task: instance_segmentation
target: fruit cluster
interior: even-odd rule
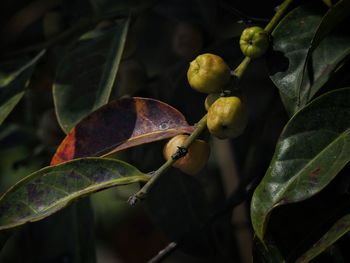
[[[247,114],[245,105],[240,97],[230,95],[225,92],[229,87],[231,75],[231,71],[229,67],[221,57],[210,53],[199,55],[199,56],[192,61],[187,73],[187,78],[190,85],[196,91],[208,94],[205,103],[205,107],[208,112],[207,117],[207,126],[210,133],[217,138],[222,139],[235,138],[242,134],[247,124]],[[188,137],[187,135],[178,135],[171,139],[164,148],[163,153],[164,157],[168,160],[171,158],[176,160],[173,166],[188,174],[193,175],[199,172],[205,165],[209,157],[209,147],[207,143],[201,140],[195,140],[187,150],[184,156],[178,159],[174,153],[178,153],[182,148]],[[267,50],[269,43],[268,34],[264,29],[255,26],[245,29],[242,34],[240,40],[240,47],[243,54],[247,57],[254,59],[263,55]]]
[[[187,73],[188,82],[192,88],[200,92],[207,93],[209,94],[205,101],[205,106],[208,111],[207,126],[210,133],[220,139],[234,138],[240,135],[243,131],[247,122],[247,116],[245,106],[240,97],[230,96],[225,97],[223,92],[228,84],[231,76],[229,67],[222,58],[216,55],[207,53],[200,55],[193,61],[191,63]]]

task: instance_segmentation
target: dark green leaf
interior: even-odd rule
[[[328,93],[315,100],[300,111],[290,120],[284,129],[280,137],[276,147],[275,153],[268,169],[262,181],[256,189],[253,196],[251,206],[251,217],[254,229],[259,238],[263,239],[265,233],[269,215],[275,206],[301,201],[313,196],[324,188],[350,160],[350,88],[345,88]]]
[[[0,230],[12,228],[26,223],[40,220],[52,214],[65,207],[74,200],[93,193],[97,191],[119,185],[123,185],[138,182],[146,182],[149,178],[129,164],[117,160],[96,158],[88,158],[84,159],[79,159],[59,165],[44,168],[28,176],[7,191],[0,199]]]
[[[329,10],[322,19],[311,41],[311,43],[306,55],[305,61],[303,66],[302,79],[299,89],[299,93],[298,97],[300,97],[302,90],[304,81],[310,81],[309,77],[304,75],[307,73],[310,75],[309,70],[314,68],[312,54],[319,45],[324,38],[349,15],[350,9],[350,1],[346,0],[340,0],[336,5],[329,9]],[[305,103],[307,103],[320,87],[320,85],[313,90],[307,91],[309,93],[306,99]],[[329,42],[329,37],[326,42],[329,49],[334,49],[333,43]],[[350,37],[346,37],[344,43],[350,45]],[[350,52],[348,48],[347,51],[343,54],[340,60]]]
[[[350,7],[350,1],[346,0],[341,0],[338,2],[333,6],[332,6],[322,19],[312,40],[312,41],[309,52],[314,50],[324,38],[328,34],[338,25],[342,22],[347,18],[349,17]]]
[[[299,258],[297,259],[296,263],[304,263],[309,262],[314,258],[320,254],[329,247],[333,244],[344,235],[350,231],[350,214],[344,216],[336,222],[322,238],[318,241],[306,252]]]
[[[323,14],[323,10],[315,3],[299,7],[294,10],[283,19],[273,32],[273,50],[267,55],[267,61],[271,79],[279,89],[283,103],[290,114],[294,114],[299,109],[306,105],[316,93],[327,81],[343,59],[350,53],[350,37],[346,30],[339,28],[329,33],[332,28],[330,25],[340,21],[334,21],[333,17],[338,15],[338,9],[331,10],[322,20]],[[326,26],[323,24],[328,21],[333,22]]]
[[[0,262],[14,263],[21,262],[45,262],[49,263],[58,262],[95,263],[95,253],[93,236],[93,224],[87,224],[91,219],[91,213],[88,208],[89,202],[88,197],[68,207],[41,221],[26,225],[12,232],[5,245],[1,250],[0,255]],[[2,231],[1,234],[8,232]]]
[[[25,61],[22,60],[14,64],[14,63],[0,65],[0,126],[9,114],[14,108],[24,95],[24,91],[26,87],[36,64],[45,52],[43,51],[33,58],[33,59]],[[18,63],[20,63],[21,68],[18,68]],[[10,69],[6,68],[10,67]]]
[[[129,25],[129,19],[125,19],[119,24],[106,31],[95,30],[85,34],[73,46],[64,57],[58,68],[53,89],[54,100],[59,123],[66,133],[70,131],[81,119],[90,113],[108,102],[115,80],[120,61],[123,51]]]

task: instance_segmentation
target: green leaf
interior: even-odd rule
[[[129,18],[122,21],[121,23],[106,31],[97,30],[89,32],[82,36],[73,46],[63,58],[58,68],[53,88],[54,101],[59,122],[63,130],[67,133],[83,118],[93,111],[107,103],[109,99],[115,80],[125,43],[130,20]]]
[[[306,105],[316,93],[329,79],[332,73],[337,69],[339,65],[350,52],[350,36],[345,28],[340,27],[330,32],[332,28],[340,22],[334,18],[344,16],[337,7],[332,8],[323,18],[323,9],[320,9],[318,3],[312,3],[297,8],[288,14],[279,24],[272,33],[273,39],[273,50],[267,54],[267,61],[270,77],[280,91],[281,98],[287,111],[292,115],[299,109]]]
[[[350,88],[345,88],[328,93],[315,100],[300,111],[290,120],[284,129],[278,141],[274,155],[269,167],[263,179],[256,189],[253,196],[251,206],[251,217],[254,229],[259,238],[263,240],[269,216],[272,210],[279,205],[302,201],[316,194],[324,188],[350,160]]]
[[[315,243],[311,248],[300,257],[296,260],[296,263],[304,263],[309,262],[333,244],[344,235],[350,231],[350,214],[348,214],[339,219],[327,232],[326,234],[322,236],[322,238]]]
[[[44,55],[45,51],[42,51],[36,56],[30,60],[23,61],[23,59],[19,61],[15,62],[8,63],[0,65],[0,126],[7,117],[24,95],[24,91],[27,85],[35,66],[42,56]],[[22,65],[18,68],[18,64]]]
[[[73,201],[77,199],[91,194],[97,191],[115,186],[128,184],[138,182],[146,182],[149,178],[134,167],[124,162],[112,159],[90,158],[85,159],[79,159],[59,165],[44,168],[28,176],[9,189],[0,199],[0,230],[12,228],[30,222],[34,222],[49,216],[65,207]]]
[[[310,48],[308,52],[308,56],[320,43],[333,29],[347,18],[348,18],[350,10],[350,1],[346,0],[340,0],[340,1],[330,8],[326,14],[324,16],[317,29],[311,42]]]

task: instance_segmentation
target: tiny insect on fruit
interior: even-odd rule
[[[240,48],[243,54],[246,56],[254,59],[255,58],[261,57],[265,53],[269,46],[269,38],[268,34],[264,29],[260,27],[254,26],[255,27],[246,28],[242,33],[240,39]]]
[[[189,148],[187,154],[176,161],[172,166],[179,169],[183,172],[189,175],[194,175],[203,169],[207,162],[209,157],[210,149],[208,143],[202,140],[196,139]],[[173,155],[185,142],[189,135],[178,135],[169,140],[169,142],[165,146],[163,150],[163,154],[165,159],[167,160],[171,159]]]
[[[219,56],[210,53],[206,53],[198,56],[190,64],[187,74],[188,81],[191,87],[196,90],[203,93],[217,93],[221,91],[225,85],[229,82],[230,76],[230,69],[223,59]]]
[[[242,134],[247,124],[247,117],[246,108],[240,98],[232,96],[233,97],[222,97],[216,100],[210,107],[208,111],[207,126],[210,133],[215,136],[221,139],[232,138],[237,137]]]

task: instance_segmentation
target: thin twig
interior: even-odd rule
[[[272,31],[276,26],[285,13],[289,6],[293,1],[294,0],[285,0],[278,8],[278,9],[276,13],[267,25],[264,30],[268,32],[269,33],[273,32]]]
[[[154,172],[152,177],[151,178],[137,193],[133,195],[127,200],[130,205],[134,205],[139,201],[145,198],[149,190],[162,174],[164,174],[172,165],[178,158],[171,158],[165,162],[158,170]],[[180,157],[184,155],[177,152],[184,151],[188,151],[187,150],[191,145],[205,129],[206,127],[207,119],[207,115],[204,115],[200,121],[197,124],[195,129],[187,139],[184,144],[180,147],[178,149],[173,155],[173,156],[177,155]]]
[[[156,263],[161,262],[164,258],[168,256],[178,248],[178,244],[175,242],[171,242],[162,250],[154,257],[147,263]]]

